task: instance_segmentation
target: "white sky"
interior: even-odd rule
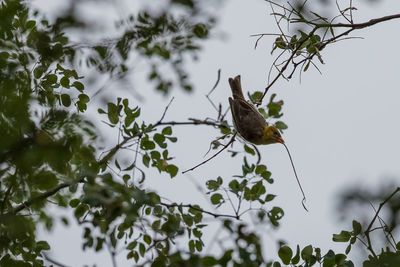
[[[343,253],[346,245],[331,242],[332,234],[351,227],[351,217],[344,225],[338,222],[335,209],[336,199],[340,191],[351,186],[374,187],[384,183],[388,177],[395,177],[399,174],[400,128],[397,116],[400,112],[400,78],[398,64],[400,57],[398,50],[400,38],[398,34],[400,19],[379,24],[351,34],[365,39],[342,41],[327,48],[321,52],[326,65],[319,65],[322,75],[311,67],[303,76],[300,84],[298,72],[290,82],[282,80],[274,85],[267,96],[275,92],[285,102],[283,120],[290,126],[283,136],[290,149],[307,198],[308,214],[304,211],[300,203],[302,197],[294,177],[287,154],[281,145],[259,146],[265,163],[276,181],[270,188],[270,192],[278,195],[273,205],[281,206],[285,212],[279,231],[268,231],[265,236],[266,258],[278,257],[268,243],[278,238],[288,241],[293,249],[297,243],[303,246],[311,244],[322,248],[325,252],[330,248]],[[277,29],[272,17],[269,5],[260,0],[247,1],[231,0],[220,10],[220,21],[216,33],[223,33],[227,38],[216,38],[207,42],[198,62],[189,65],[188,69],[196,89],[194,94],[186,94],[177,90],[173,91],[175,99],[168,111],[165,120],[183,121],[190,117],[198,118],[215,117],[215,113],[205,96],[215,83],[218,69],[221,68],[221,81],[212,96],[215,102],[221,102],[227,107],[227,99],[230,94],[227,79],[241,73],[244,91],[262,90],[265,86],[268,70],[277,53],[270,55],[273,38],[264,37],[257,50],[253,49],[255,39],[248,36],[258,33],[276,33]],[[241,157],[232,160],[226,152],[207,164],[186,175],[179,175],[172,180],[166,175],[159,176],[156,172],[149,172],[146,184],[163,195],[176,202],[203,204],[205,208],[212,209],[195,187],[195,183],[202,185],[209,179],[215,179],[218,175],[228,178],[233,174],[241,172]],[[42,233],[43,238],[49,239],[53,250],[51,254],[53,258],[69,266],[96,265],[100,267],[112,265],[108,253],[95,254],[90,251],[81,252],[81,230],[73,226],[68,228],[58,227],[51,234]],[[183,126],[174,128],[174,135],[179,138],[179,144],[171,146],[170,153],[176,157],[175,163],[183,170],[200,162],[210,143],[217,135],[217,131],[205,126]],[[363,22],[373,18],[400,12],[400,1],[383,1],[378,5],[357,4],[358,10],[355,14],[355,22]],[[147,99],[142,108],[144,118],[150,121],[158,120],[170,99],[143,90]],[[205,238],[205,245],[212,238],[217,228],[212,227]],[[123,254],[120,255],[120,266],[126,266]],[[241,150],[241,145],[237,142],[234,147]],[[229,206],[221,211],[229,211]],[[136,87],[146,86],[138,83]]]

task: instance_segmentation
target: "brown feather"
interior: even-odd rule
[[[237,75],[234,79],[230,78],[229,77],[229,81],[228,79],[232,92],[233,98],[236,99],[243,99],[244,101],[244,98],[241,85],[241,79],[240,75]]]

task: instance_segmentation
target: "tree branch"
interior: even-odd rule
[[[395,15],[390,15],[379,18],[369,20],[369,21],[361,23],[336,23],[332,24],[328,23],[324,23],[318,24],[320,23],[314,23],[310,21],[309,21],[305,23],[313,25],[319,28],[326,28],[333,27],[337,28],[341,27],[357,29],[360,29],[375,25],[376,24],[394,19],[398,19],[400,18],[400,14],[393,14]]]
[[[301,51],[303,44],[310,39],[319,28],[350,28],[350,29],[338,35],[333,37],[328,40],[320,42],[322,43],[318,50],[320,51],[329,44],[337,40],[341,37],[347,35],[351,32],[356,29],[360,29],[372,26],[379,23],[391,20],[400,18],[400,14],[396,14],[385,16],[380,18],[372,19],[366,22],[360,23],[317,23],[304,19],[299,12],[298,12],[292,7],[291,11],[297,14],[300,18],[290,21],[293,23],[305,23],[309,25],[313,25],[314,27],[308,35],[308,38],[306,38],[301,42],[297,44],[295,49],[291,49],[292,51],[289,57],[284,64],[272,81],[267,85],[261,98],[257,101],[256,105],[261,105],[263,99],[269,90],[274,84],[284,73],[299,51]],[[293,62],[294,64],[294,68],[291,73],[289,77],[290,78],[300,64],[308,60],[312,60],[315,55],[319,55],[318,51],[315,53],[311,53],[309,56],[297,63]],[[252,36],[259,36],[256,42],[256,46],[260,38],[268,34],[261,34]],[[287,9],[283,6],[277,5],[285,10]],[[283,33],[278,36],[287,37]],[[278,5],[271,1],[267,1],[273,4]],[[277,22],[278,26],[279,28],[279,22]],[[352,18],[350,21],[352,22]]]
[[[160,204],[166,207],[181,207],[190,208],[201,212],[212,216],[215,218],[221,217],[225,217],[237,219],[238,219],[239,221],[240,217],[239,215],[223,214],[214,213],[209,211],[204,210],[200,208],[190,204],[180,204],[174,203],[170,204],[162,202]]]
[[[182,172],[182,174],[184,174],[197,168],[211,160],[221,153],[224,150],[231,144],[235,141],[235,138],[237,133],[235,133],[232,137],[230,141],[220,150],[212,156],[206,160],[195,166]]]
[[[216,122],[207,120],[203,120],[191,118],[189,118],[189,121],[179,122],[174,121],[164,122],[159,122],[154,125],[154,127],[156,127],[162,125],[201,125],[208,125],[217,127],[221,126],[225,126],[223,124]]]
[[[317,29],[316,27],[308,34],[308,38],[306,38],[298,45],[296,49],[293,50],[290,56],[287,60],[285,64],[281,69],[277,75],[273,80],[264,90],[264,92],[261,98],[257,100],[257,103],[256,103],[258,106],[261,105],[263,99],[267,93],[268,91],[272,86],[278,79],[278,78],[282,76],[284,72],[285,71],[292,60],[297,53],[297,52],[308,39],[314,34]]]
[[[77,183],[83,182],[83,179],[80,180],[76,182],[68,182],[62,183],[52,189],[49,190],[39,195],[24,202],[13,209],[12,213],[15,214],[26,208],[30,206],[35,202],[43,200],[55,194],[62,189],[70,186]]]
[[[384,205],[397,193],[400,191],[400,187],[397,187],[395,191],[388,196],[384,201],[380,203],[378,208],[376,211],[375,215],[367,228],[364,232],[365,236],[366,235],[368,246],[367,245],[368,251],[369,249],[375,258],[378,257],[373,249],[370,237],[370,235],[369,235],[372,230],[371,229],[375,221],[378,217],[379,213]]]
[[[51,258],[46,254],[48,253],[43,253],[43,255],[46,260],[47,261],[57,266],[62,267],[68,267],[68,266],[57,261]]]

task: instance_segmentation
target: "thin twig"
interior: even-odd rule
[[[163,113],[160,119],[156,124],[157,125],[159,125],[161,123],[165,116],[167,111],[174,99],[174,97],[172,97],[172,98],[168,104],[165,108]]]
[[[172,121],[166,122],[162,122],[158,123],[153,126],[154,127],[161,125],[209,125],[218,127],[220,126],[224,126],[220,123],[216,122],[207,120],[203,120],[191,118],[189,118],[189,121],[180,122]]]
[[[62,267],[68,267],[68,265],[65,265],[49,257],[46,253],[42,253],[46,261],[47,261],[57,266]]]
[[[373,249],[370,237],[370,233],[373,225],[379,214],[379,213],[384,205],[397,193],[400,191],[400,187],[397,187],[395,191],[388,196],[384,201],[380,203],[378,208],[376,211],[375,216],[374,216],[366,230],[365,229],[364,233],[366,236],[368,244],[367,248],[373,255],[376,259],[377,256],[374,250]]]
[[[256,145],[252,144],[251,144],[254,150],[256,151],[258,159],[256,164],[258,165],[260,163],[261,159],[261,155]]]
[[[235,141],[235,138],[237,133],[235,133],[232,137],[230,141],[220,150],[212,156],[206,160],[195,166],[182,172],[182,174],[184,174],[190,171],[192,171],[197,168],[206,163],[214,158],[224,150],[231,144]]]
[[[217,80],[213,87],[212,88],[206,96],[206,97],[210,103],[218,113],[218,117],[219,117],[220,111],[214,103],[209,96],[211,95],[211,94],[216,88],[219,83],[220,79],[221,69],[218,69],[217,76]]]
[[[109,243],[110,242],[106,242],[107,248],[109,252],[111,257],[112,265],[113,267],[117,267],[116,259],[115,255],[115,251],[114,251]]]
[[[296,49],[295,48],[289,58],[281,69],[277,75],[273,80],[264,90],[264,92],[262,96],[258,101],[257,105],[261,105],[263,99],[267,93],[268,91],[272,86],[278,79],[278,78],[282,76],[284,72],[296,54],[299,49],[308,39],[309,38],[306,38],[300,43]],[[315,32],[317,30],[316,26],[309,34],[308,37],[312,36]]]
[[[215,213],[208,211],[202,209],[198,207],[191,204],[180,204],[174,203],[170,204],[162,202],[160,204],[166,207],[184,207],[193,209],[201,212],[212,216],[215,218],[221,217],[225,217],[239,219],[241,218],[238,215],[224,214]]]
[[[341,14],[349,23],[332,23],[333,21],[329,23],[319,23],[307,20],[303,17],[301,13],[294,8],[290,3],[288,3],[292,10],[282,5],[278,4],[271,0],[266,0],[271,6],[276,23],[283,38],[285,38],[287,43],[289,43],[286,38],[279,24],[281,20],[278,20],[275,15],[274,6],[282,8],[285,13],[287,11],[298,16],[298,19],[289,21],[289,23],[305,23],[309,25],[313,25],[314,27],[308,35],[301,43],[297,44],[296,48],[291,51],[289,58],[285,61],[283,66],[278,71],[278,73],[272,81],[271,83],[268,77],[268,84],[262,96],[258,101],[257,105],[261,105],[263,99],[269,90],[280,77],[284,77],[284,73],[289,65],[297,55],[302,46],[318,29],[323,28],[350,28],[350,29],[337,36],[333,36],[330,40],[322,41],[319,50],[321,50],[329,44],[338,40],[339,38],[349,34],[352,30],[365,28],[376,24],[382,22],[400,18],[400,14],[396,14],[374,19],[361,23],[353,23],[352,5],[352,1],[350,0],[350,19],[348,19],[345,13],[340,8],[337,2],[336,3],[338,9]],[[303,60],[298,64],[294,63],[294,68],[288,78],[292,76],[298,66],[305,62]],[[259,41],[265,34],[252,35],[254,36],[258,36],[255,46],[256,47]],[[311,61],[316,54],[320,57],[317,50],[317,53],[313,53],[307,58]]]
[[[217,80],[214,85],[210,91],[206,96],[208,98],[214,90],[215,90],[219,83],[221,74],[221,69],[218,69],[217,74]]]
[[[229,202],[230,202],[232,208],[236,215],[237,216],[238,216],[238,212],[236,210],[232,200],[229,195],[228,191],[224,188],[225,189],[223,189],[227,197]]]
[[[375,24],[395,19],[399,19],[400,18],[400,14],[392,14],[394,15],[390,15],[374,19],[361,23],[337,23],[333,24],[327,23],[321,23],[305,22],[308,24],[313,25],[319,28],[332,27],[338,28],[340,27],[356,29],[360,29],[375,25]]]
[[[26,208],[31,206],[35,202],[43,200],[55,194],[59,191],[64,188],[80,182],[83,182],[83,179],[82,179],[78,181],[68,182],[63,183],[57,186],[52,189],[45,192],[24,202],[13,209],[12,213],[15,214]]]
[[[291,165],[292,165],[296,180],[300,188],[301,192],[303,196],[302,202],[301,202],[304,209],[308,212],[308,210],[305,205],[306,197],[300,182],[298,177],[297,174],[292,158],[288,148],[285,143],[282,143],[286,149],[288,153],[290,159]]]

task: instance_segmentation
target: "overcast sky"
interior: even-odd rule
[[[308,213],[304,211],[300,203],[302,198],[287,155],[282,145],[259,146],[264,161],[276,181],[268,190],[278,195],[273,204],[284,208],[285,214],[279,232],[270,231],[265,235],[266,257],[277,257],[268,245],[277,238],[287,240],[292,248],[297,244],[304,246],[310,244],[321,247],[325,252],[330,248],[343,253],[345,245],[331,242],[332,234],[351,227],[351,217],[344,224],[339,224],[335,209],[337,193],[349,186],[376,187],[385,182],[390,177],[398,182],[400,171],[399,157],[400,145],[400,130],[398,115],[400,111],[400,79],[398,63],[400,58],[398,50],[400,38],[398,34],[400,20],[393,20],[356,32],[351,35],[365,38],[344,41],[334,44],[321,52],[326,65],[319,64],[322,75],[313,68],[302,74],[301,84],[298,72],[290,82],[281,80],[272,87],[267,97],[274,93],[285,102],[283,120],[290,126],[283,136],[290,149],[307,198]],[[227,79],[241,73],[244,91],[264,90],[268,71],[277,54],[270,55],[273,38],[265,37],[254,51],[254,40],[250,34],[278,32],[268,4],[261,0],[246,1],[232,0],[226,1],[219,11],[219,25],[215,32],[215,38],[206,42],[199,61],[190,64],[188,68],[196,90],[194,94],[186,94],[177,90],[173,92],[175,99],[164,119],[182,121],[190,117],[198,118],[215,117],[215,112],[205,96],[216,81],[217,70],[221,68],[221,81],[212,96],[215,102],[222,102],[225,108],[230,92]],[[149,188],[156,190],[173,201],[187,203],[199,203],[211,208],[194,184],[204,185],[205,181],[220,176],[230,178],[232,174],[241,173],[241,156],[234,160],[226,152],[207,164],[186,175],[179,175],[171,181],[167,175],[149,174],[146,183]],[[87,251],[81,252],[81,230],[73,226],[68,228],[58,227],[50,234],[43,232],[42,236],[49,240],[53,250],[51,254],[57,260],[70,266],[96,265],[101,267],[111,265],[110,258],[107,253],[97,254]],[[217,132],[208,126],[190,127],[174,127],[174,134],[180,139],[179,144],[171,147],[170,153],[176,157],[175,163],[183,170],[200,162]],[[369,5],[359,4],[354,16],[356,23],[400,12],[400,1],[381,1],[381,4]],[[150,121],[158,120],[170,98],[146,92],[146,102],[141,104],[144,118]],[[205,239],[205,245],[213,236],[216,228],[212,228]],[[124,258],[121,254],[120,261],[123,267]],[[235,147],[240,150],[241,145],[237,143]]]

